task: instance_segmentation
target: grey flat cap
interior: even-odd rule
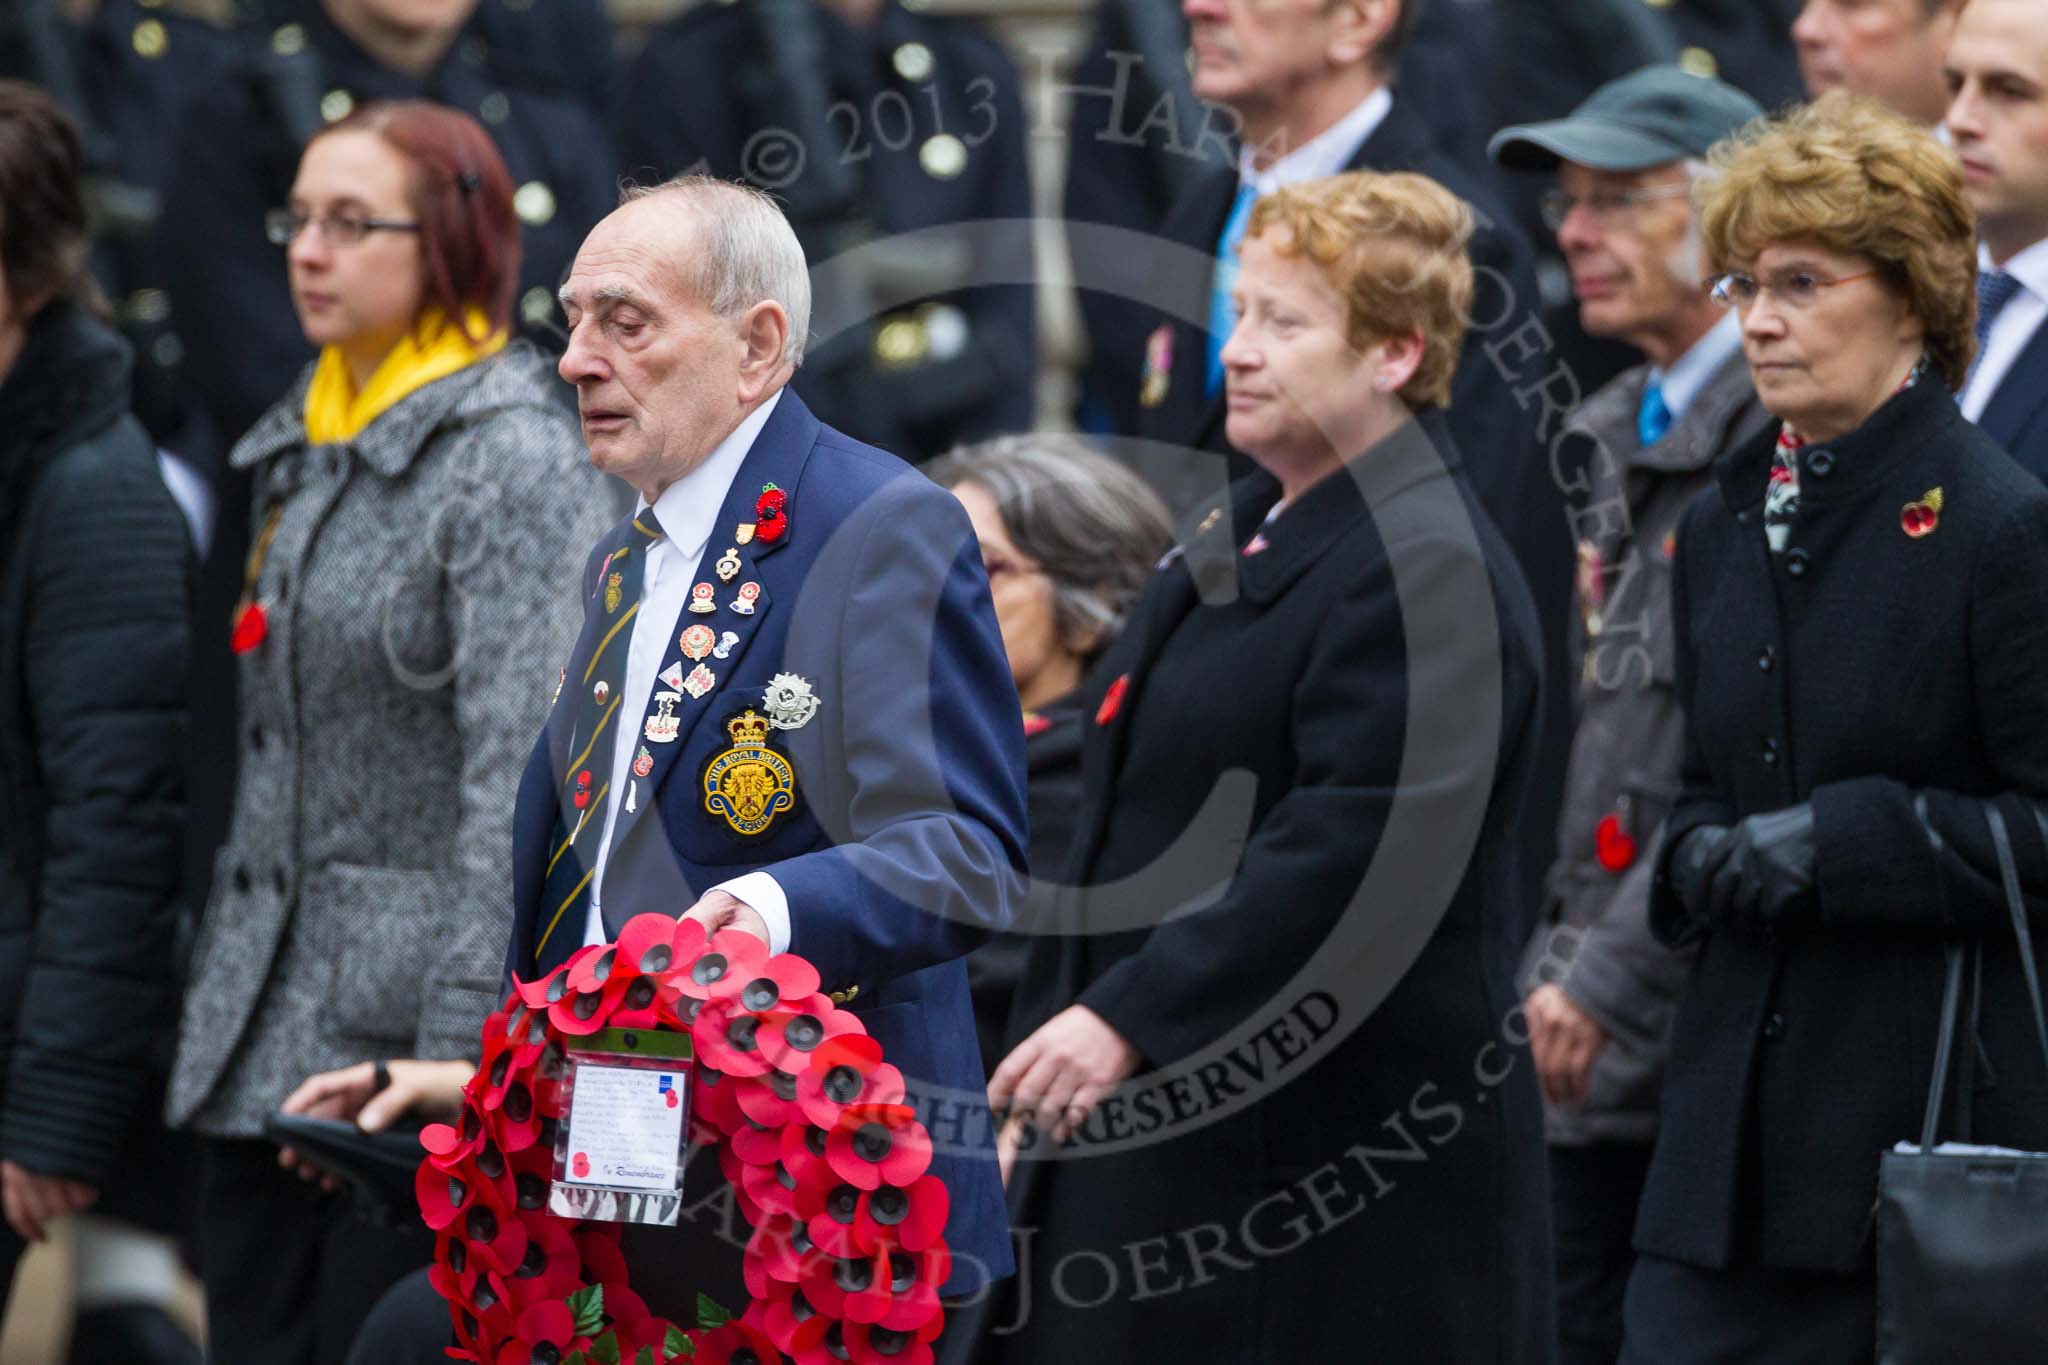
[[[1604,171],[1634,171],[1705,154],[1709,147],[1764,113],[1760,105],[1745,93],[1717,79],[1692,74],[1675,65],[1653,65],[1601,86],[1565,119],[1503,128],[1489,143],[1488,154],[1505,167],[1518,170],[1552,170],[1563,160]]]

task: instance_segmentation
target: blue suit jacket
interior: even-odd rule
[[[675,742],[647,745],[655,764],[633,813],[620,809],[601,894],[612,924],[644,911],[678,915],[704,890],[748,871],[768,870],[788,894],[794,951],[819,968],[826,992],[857,990],[848,1003],[905,1077],[940,1150],[932,1166],[952,1192],[947,1236],[956,1260],[946,1293],[967,1293],[1013,1266],[987,1111],[963,955],[1007,924],[1020,894],[1027,842],[1021,715],[972,527],[955,499],[894,457],[822,425],[787,388],[733,481],[697,575],[717,586],[717,612],[681,614],[676,633],[698,622],[738,636],[726,658],[703,661],[717,676],[712,691],[675,707],[683,726]],[[751,841],[706,809],[703,770],[733,743],[724,722],[761,702],[765,684],[781,672],[809,681],[821,704],[810,723],[774,736],[797,773],[797,806]],[[540,903],[575,710],[572,688],[565,686],[523,774],[515,816],[514,923],[506,970],[529,979],[546,935],[584,932]],[[743,571],[727,585],[712,570],[769,482],[788,492],[786,535],[737,547]],[[628,533],[624,521],[594,550],[582,583],[587,616],[568,668],[575,681],[610,621],[599,603],[597,565]],[[761,588],[752,615],[729,610],[736,588],[751,581]],[[618,732],[638,748],[643,722],[628,699]],[[671,637],[663,663],[693,668]]]
[[[1979,426],[2019,463],[2038,478],[2048,482],[2048,322],[2039,327],[1994,392],[1979,421]]]

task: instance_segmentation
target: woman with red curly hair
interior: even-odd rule
[[[320,355],[228,457],[254,477],[254,535],[232,633],[240,664],[242,726],[235,812],[197,944],[168,1106],[170,1118],[204,1137],[201,1239],[213,1362],[276,1365],[337,1361],[380,1290],[429,1255],[423,1237],[360,1224],[331,1196],[285,1169],[263,1126],[308,1075],[389,1057],[470,1058],[496,994],[509,917],[510,816],[518,773],[579,619],[558,589],[611,518],[547,361],[506,338],[521,246],[510,177],[488,134],[465,114],[421,101],[366,106],[307,145],[287,202],[268,215],[303,331]],[[318,1112],[353,1113],[337,1098]]]

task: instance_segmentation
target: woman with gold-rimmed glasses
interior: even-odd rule
[[[2029,891],[2048,889],[2048,847],[2032,806],[2047,796],[2048,492],[1961,416],[1953,397],[1974,357],[1975,226],[1953,155],[1918,127],[1870,101],[1840,92],[1723,143],[1699,192],[1700,221],[1718,295],[1735,308],[1760,400],[1779,424],[1716,462],[1717,483],[1689,508],[1672,557],[1678,688],[1689,722],[1682,794],[1667,823],[1650,915],[1660,937],[1700,947],[1675,1026],[1659,1137],[1636,1226],[1639,1260],[1627,1293],[1624,1365],[1717,1361],[1866,1362],[1874,1355],[1875,1289],[1870,1231],[1881,1151],[1918,1133],[1933,1063],[1948,943],[1982,941],[1981,1044],[1999,1083],[1974,1094],[1971,1140],[2030,1149],[2048,1143],[2048,1072],[2036,1047],[1986,813],[2002,811]]]

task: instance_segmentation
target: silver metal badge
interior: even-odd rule
[[[775,729],[794,730],[808,723],[816,714],[820,703],[809,682],[795,674],[781,673],[773,676],[764,689],[763,709]]]

